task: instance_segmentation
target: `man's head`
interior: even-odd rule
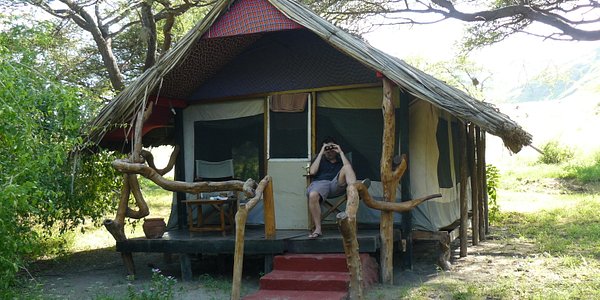
[[[324,149],[324,154],[325,158],[331,161],[336,159],[338,152],[336,151],[337,149],[337,144],[334,138],[330,136],[328,136],[323,139],[322,144],[325,148]]]

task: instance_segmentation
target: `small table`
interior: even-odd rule
[[[203,232],[210,231],[219,231],[225,234],[225,232],[233,227],[234,221],[235,208],[237,207],[237,199],[234,197],[229,197],[226,199],[217,199],[213,200],[207,199],[203,199],[183,200],[182,203],[185,203],[187,210],[187,214],[189,231]],[[211,217],[215,213],[219,213],[220,224],[205,224],[205,220]],[[207,216],[203,216],[202,207],[204,205],[209,205],[214,209]],[[194,222],[193,213],[194,207],[197,207],[197,215],[196,222]]]

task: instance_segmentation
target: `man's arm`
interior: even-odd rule
[[[342,160],[344,166],[347,165],[351,165],[351,163],[347,158],[344,153],[338,145],[337,149],[340,151],[338,152]]]
[[[326,145],[322,145],[322,146],[319,153],[310,166],[309,170],[309,174],[312,176],[316,175],[319,169],[325,146]]]

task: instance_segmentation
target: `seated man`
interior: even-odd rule
[[[320,202],[330,196],[336,196],[344,193],[348,184],[353,184],[356,180],[356,176],[351,164],[340,147],[332,137],[326,137],[323,141],[320,151],[310,166],[309,173],[314,179],[307,189],[308,204],[310,213],[315,226],[314,231],[307,237],[312,238],[317,238],[322,235],[321,222],[321,213]]]

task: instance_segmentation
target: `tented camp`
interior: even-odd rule
[[[268,243],[256,243],[258,249],[250,250],[252,242],[246,243],[246,250],[258,253],[269,244],[271,254],[296,251],[343,251],[341,247],[323,246],[326,241],[307,241],[297,234],[288,236],[287,241],[275,247],[285,232],[297,230],[306,234],[310,225],[305,190],[307,185],[306,166],[319,149],[320,140],[326,136],[334,136],[345,152],[350,153],[358,179],[369,178],[373,181],[367,191],[375,201],[387,201],[382,175],[384,145],[391,145],[394,156],[406,155],[408,167],[391,202],[400,202],[439,193],[443,196],[420,204],[412,212],[394,213],[394,226],[409,249],[412,232],[421,232],[414,237],[439,237],[438,233],[461,220],[461,203],[477,205],[472,214],[484,220],[485,197],[479,192],[484,186],[484,149],[485,133],[499,136],[510,150],[516,152],[531,142],[531,136],[518,125],[489,104],[481,102],[394,57],[388,55],[327,22],[304,6],[292,0],[223,0],[217,2],[213,10],[151,68],[144,73],[105,107],[90,125],[89,139],[100,146],[139,153],[139,146],[178,145],[178,155],[175,164],[175,181],[193,183],[199,179],[199,164],[203,161],[213,162],[230,161],[234,167],[230,178],[242,180],[271,177],[276,238]],[[189,248],[183,241],[175,242],[175,231],[186,231],[190,221],[185,201],[197,198],[196,194],[179,190],[174,196],[174,206],[166,239],[140,243],[121,237],[117,244],[118,250],[125,253],[143,251],[183,253],[203,252],[206,247]],[[361,201],[356,218],[358,231],[379,227],[382,211],[368,207]],[[266,226],[268,218],[259,205],[248,214],[247,225]],[[387,96],[392,104],[392,127],[387,126],[382,109]],[[379,231],[375,231],[374,253],[381,244]],[[383,138],[385,126],[392,131],[391,138]]]

